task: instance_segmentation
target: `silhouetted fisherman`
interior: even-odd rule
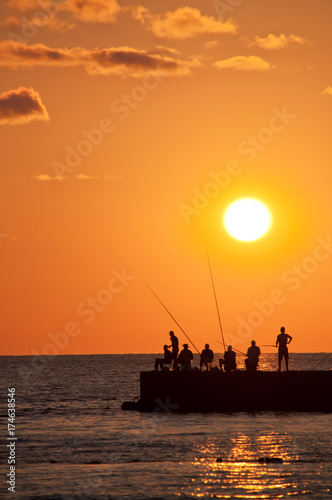
[[[157,358],[155,362],[155,370],[158,370],[159,365],[162,371],[162,368],[163,370],[165,364],[172,364],[173,356],[172,357],[172,352],[168,349],[168,345],[164,345],[164,358]]]
[[[214,355],[213,351],[208,347],[210,347],[209,344],[205,344],[205,349],[202,350],[200,360],[200,369],[202,372],[202,368],[204,365],[207,371],[209,368],[209,364],[212,363],[213,359],[214,359]]]
[[[259,358],[259,356],[261,353],[260,349],[257,345],[256,347],[256,343],[253,339],[251,342],[251,347],[248,348],[246,356],[247,356],[247,359],[245,359],[246,370],[251,371],[256,371],[258,366]]]
[[[172,347],[173,366],[173,369],[176,369],[177,361],[177,357],[179,350],[179,346],[178,339],[175,335],[173,331],[170,331],[169,333],[171,341],[171,345],[168,347]]]
[[[289,335],[285,333],[285,327],[281,327],[280,329],[281,333],[278,336],[276,342],[276,347],[278,347],[278,359],[279,367],[278,371],[281,371],[281,362],[284,357],[285,359],[286,367],[286,371],[289,371],[288,366],[288,361],[289,357],[287,345],[288,344],[292,341],[292,337]]]
[[[191,368],[191,362],[193,359],[193,354],[189,349],[189,347],[187,343],[183,344],[183,349],[180,354],[177,361],[181,366],[181,371],[188,370]]]
[[[236,353],[232,350],[232,346],[230,345],[229,345],[226,352],[224,354],[224,359],[220,359],[220,366],[222,370],[222,364],[224,364],[225,370],[226,372],[235,371],[237,366],[236,361]]]

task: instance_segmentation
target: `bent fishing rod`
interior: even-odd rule
[[[142,280],[145,284],[150,290],[164,308],[168,313],[173,320],[183,333],[195,349],[199,355],[200,353],[195,345],[174,317],[165,305],[153,290],[143,278],[141,278]]]

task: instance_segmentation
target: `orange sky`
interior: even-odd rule
[[[186,339],[140,278],[148,282],[200,350],[207,341],[215,351],[220,350],[220,335],[202,232],[204,225],[226,341],[242,351],[255,339],[258,344],[273,344],[282,324],[293,337],[291,351],[331,351],[332,205],[330,190],[332,172],[330,163],[332,110],[331,29],[332,4],[323,0],[217,1],[166,2],[91,0],[85,3],[69,0],[40,3],[34,0],[1,0],[0,79],[1,183],[0,257],[1,271],[1,354],[68,354],[144,352],[160,352],[172,328],[184,343]],[[267,235],[251,243],[239,242],[226,233],[221,220],[229,203],[246,196],[258,198],[268,206],[274,221]]]

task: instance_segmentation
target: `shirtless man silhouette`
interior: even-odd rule
[[[278,336],[276,342],[276,347],[278,347],[278,358],[279,368],[278,370],[280,373],[281,369],[281,362],[283,358],[285,359],[286,367],[286,371],[289,371],[288,366],[288,361],[289,357],[287,345],[288,344],[292,341],[292,337],[289,335],[285,333],[285,327],[281,327],[280,329],[281,333]]]

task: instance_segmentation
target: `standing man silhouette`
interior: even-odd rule
[[[285,327],[281,327],[280,329],[281,333],[278,336],[276,342],[276,347],[278,347],[278,358],[279,368],[278,370],[280,373],[281,369],[281,362],[284,357],[285,359],[286,367],[286,371],[289,371],[288,366],[288,361],[289,357],[287,345],[288,344],[292,341],[292,337],[289,335],[285,333]]]
[[[175,370],[177,366],[177,357],[179,350],[178,338],[175,335],[173,331],[171,331],[169,332],[171,343],[172,344],[168,347],[172,347],[173,366],[174,371]]]

